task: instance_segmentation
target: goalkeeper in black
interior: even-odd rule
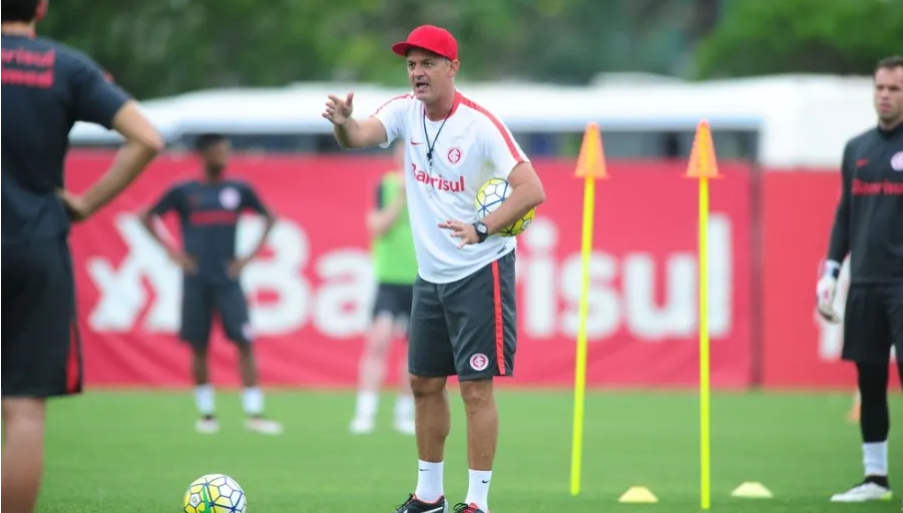
[[[842,194],[837,210],[824,269],[817,286],[817,302],[820,315],[832,322],[841,322],[833,307],[837,281],[842,261],[850,254],[850,285],[844,310],[844,339],[842,358],[855,363],[861,403],[860,423],[863,446],[864,480],[849,490],[832,496],[832,502],[861,502],[892,499],[891,485],[888,480],[888,451],[889,419],[888,389],[891,351],[894,347],[897,355],[897,370],[903,379],[903,239],[903,55],[880,60],[874,72],[874,100],[878,118],[877,126],[849,140],[842,156]]]

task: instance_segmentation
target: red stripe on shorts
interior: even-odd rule
[[[499,374],[503,376],[506,375],[504,331],[499,267],[498,260],[492,262],[491,266],[493,278],[494,313],[495,329],[495,337],[497,362]]]
[[[80,391],[81,379],[81,364],[79,354],[80,345],[79,336],[76,323],[73,320],[70,324],[69,335],[70,335],[69,350],[66,371],[66,385],[68,393],[74,393]]]

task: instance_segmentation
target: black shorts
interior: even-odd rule
[[[842,359],[862,363],[888,364],[891,348],[895,346],[898,358],[903,358],[903,285],[880,286],[870,285],[851,285],[848,291],[844,313],[844,337]]]
[[[208,348],[214,313],[218,314],[228,339],[240,345],[251,344],[253,337],[246,298],[239,282],[209,283],[196,279],[186,279],[183,284],[181,329],[180,338],[196,349],[201,350]]]
[[[515,256],[513,251],[457,282],[438,284],[430,283],[418,277],[414,286],[414,297],[410,323],[409,370],[412,375],[423,377],[442,377],[457,375],[460,381],[502,376],[513,376],[516,344]]]
[[[379,283],[377,287],[376,295],[373,308],[373,317],[375,318],[381,315],[387,314],[397,320],[406,322],[410,316],[413,300],[413,285],[407,285],[387,283]]]
[[[35,397],[40,398],[81,393],[83,383],[81,346],[76,322],[75,295],[72,260],[66,236],[11,245],[3,245],[2,270],[2,317],[7,320],[2,324],[2,397]]]

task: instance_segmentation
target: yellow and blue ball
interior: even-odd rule
[[[474,206],[478,216],[481,220],[496,210],[510,195],[513,189],[506,180],[499,178],[491,178],[480,187],[475,197]],[[499,231],[500,235],[508,237],[516,236],[522,233],[529,227],[535,216],[535,207],[529,211],[521,218]]]
[[[222,474],[209,474],[201,477],[191,483],[185,493],[183,508],[184,513],[247,513],[247,499],[241,486],[232,478]]]

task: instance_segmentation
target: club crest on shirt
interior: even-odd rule
[[[461,160],[463,156],[463,153],[460,147],[451,147],[447,153],[447,159],[449,163],[453,165],[457,165]]]
[[[226,187],[219,192],[219,200],[224,209],[231,210],[235,210],[239,206],[240,200],[240,194],[234,187]]]
[[[891,166],[894,170],[899,172],[903,170],[903,150],[893,155],[890,161]]]

